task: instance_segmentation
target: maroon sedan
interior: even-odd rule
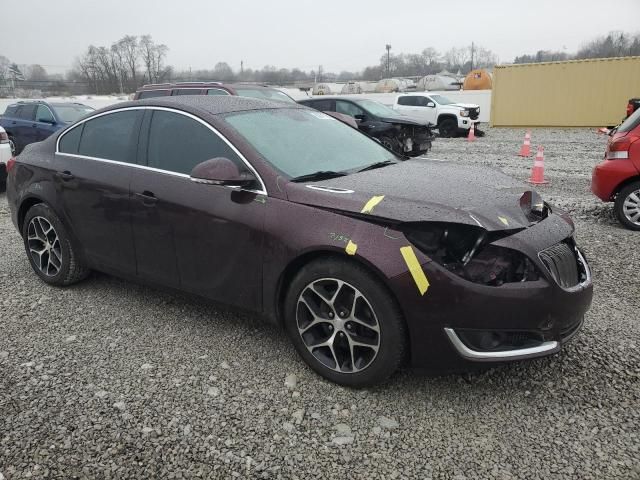
[[[407,361],[414,366],[436,371],[467,368],[479,362],[501,362],[553,354],[580,329],[592,297],[591,272],[573,237],[574,225],[566,214],[544,203],[534,191],[499,172],[420,158],[403,161],[377,142],[328,115],[298,105],[228,96],[154,98],[121,104],[96,112],[43,142],[31,145],[9,165],[8,196],[13,221],[23,237],[27,256],[35,273],[48,284],[65,286],[85,278],[92,269],[151,284],[175,288],[256,312],[285,328],[301,357],[319,374],[342,385],[363,386],[383,381]]]

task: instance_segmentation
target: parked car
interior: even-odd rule
[[[626,117],[624,118],[627,118],[633,114],[634,112],[640,108],[640,98],[630,98],[628,102],[626,110]]]
[[[91,269],[181,290],[256,312],[284,327],[300,355],[318,374],[343,385],[362,386],[382,382],[407,359],[413,366],[436,370],[464,369],[482,362],[503,362],[554,354],[579,331],[593,294],[589,267],[573,237],[574,225],[565,213],[545,203],[535,191],[498,171],[423,158],[404,160],[360,132],[325,114],[297,105],[243,98],[194,96],[150,99],[114,105],[93,114],[43,142],[30,145],[9,167],[7,197],[13,222],[22,236],[27,257],[36,275],[48,284],[63,286],[84,279]]]
[[[8,106],[0,119],[0,124],[8,134],[13,155],[19,154],[26,145],[44,140],[53,133],[65,127],[93,111],[92,107],[78,103],[53,103],[42,101],[20,101]]]
[[[393,107],[394,110],[417,121],[426,122],[437,126],[440,137],[451,137],[459,133],[467,134],[470,127],[474,125],[476,135],[480,136],[484,133],[477,129],[479,123],[480,107],[476,104],[468,104],[456,103],[442,95],[422,92],[399,94],[395,100]]]
[[[8,136],[5,130],[0,126],[0,193],[4,192],[6,187],[6,166],[8,162],[12,156],[11,146],[10,145]]]
[[[637,110],[619,126],[611,131],[603,161],[593,169],[591,188],[593,193],[602,200],[608,202],[614,202],[614,211],[617,218],[625,227],[634,230],[640,230],[640,110]]]
[[[323,96],[319,98],[313,98],[301,100],[297,103],[325,112],[335,112],[353,117],[356,121],[359,129],[368,135],[380,141],[385,147],[399,154],[411,156],[419,156],[428,152],[431,148],[433,137],[431,130],[424,122],[418,122],[394,112],[391,108],[374,101],[366,99],[358,99],[340,96]]]
[[[153,84],[145,85],[137,90],[134,96],[134,100],[166,96],[199,95],[206,95],[210,96],[221,95],[232,95],[263,99],[266,100],[274,100],[295,103],[295,100],[282,91],[265,85],[236,83],[237,84],[225,84],[218,82],[185,82],[181,83],[173,83]]]

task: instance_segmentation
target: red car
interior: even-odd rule
[[[640,110],[637,110],[616,129],[612,131],[605,154],[605,160],[594,168],[591,187],[593,193],[604,201],[613,201],[616,217],[627,228],[640,231]]]

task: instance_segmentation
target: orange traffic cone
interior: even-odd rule
[[[537,185],[546,184],[549,182],[544,179],[544,150],[542,146],[539,146],[537,152],[534,162],[534,165],[531,171],[531,176],[528,182]]]
[[[473,123],[469,129],[468,136],[468,142],[472,142],[475,141],[475,128]]]
[[[527,131],[525,135],[524,142],[518,155],[522,157],[529,157],[530,155],[530,147],[531,135],[530,131]]]

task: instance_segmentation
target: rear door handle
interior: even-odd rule
[[[73,179],[75,178],[73,174],[72,174],[68,171],[64,171],[62,172],[58,172],[57,175],[60,178],[64,181],[68,181]]]
[[[144,205],[149,206],[153,206],[157,203],[157,199],[153,193],[154,192],[146,191],[146,190],[141,193],[136,193],[135,195],[141,200]]]

